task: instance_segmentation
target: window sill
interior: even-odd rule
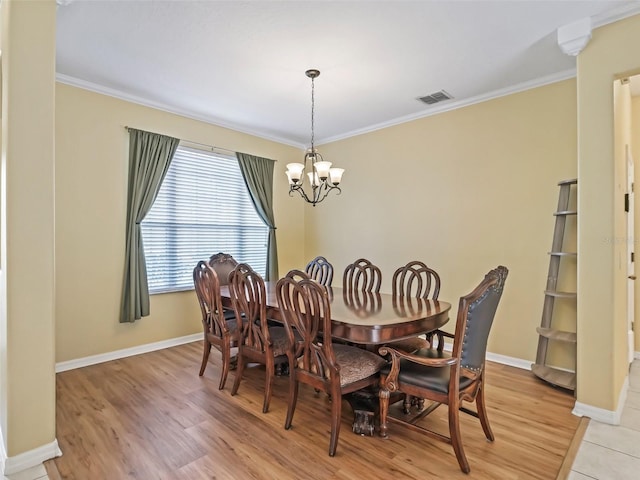
[[[171,293],[175,293],[189,291],[193,291],[195,290],[193,286],[189,287],[179,288],[170,287],[166,289],[160,289],[154,290],[149,292],[149,295],[155,295]]]

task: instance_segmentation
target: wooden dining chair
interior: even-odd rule
[[[224,286],[229,284],[229,274],[238,266],[238,262],[229,254],[220,252],[211,256],[208,263],[215,270],[219,280],[220,285]]]
[[[439,295],[441,284],[440,277],[436,271],[427,266],[424,262],[415,260],[409,262],[405,265],[398,268],[394,273],[392,279],[392,295],[395,301],[402,304],[406,303],[410,304],[409,299],[430,299],[437,300]],[[438,339],[438,348],[442,349],[444,345],[443,334],[439,331],[434,332],[430,332],[426,335],[426,339],[419,337],[414,337],[396,342],[390,345],[394,348],[401,349],[409,353],[413,353],[422,348],[431,348],[433,345],[433,339],[436,335]]]
[[[220,293],[220,284],[216,272],[204,261],[200,261],[194,269],[193,276],[195,289],[202,315],[202,323],[204,331],[204,351],[199,376],[203,375],[207,365],[212,345],[216,347],[222,354],[222,371],[219,389],[223,389],[226,381],[231,361],[231,348],[239,345],[239,332],[235,318],[225,318]]]
[[[307,264],[305,271],[312,279],[325,286],[331,287],[333,276],[333,266],[324,256],[318,256]]]
[[[220,286],[225,286],[229,284],[229,276],[232,270],[238,266],[238,262],[229,254],[220,252],[211,256],[208,263],[214,270],[217,274]],[[233,319],[235,315],[232,308],[224,308],[224,314],[226,319]]]
[[[379,349],[380,355],[391,355],[391,363],[382,368],[380,382],[380,436],[388,436],[388,420],[393,421],[452,445],[461,470],[469,474],[470,467],[465,455],[461,438],[459,411],[478,417],[487,440],[494,441],[494,436],[489,424],[484,397],[485,360],[488,337],[503,290],[508,270],[501,265],[487,274],[482,282],[469,294],[460,298],[452,353],[450,356],[441,350],[431,349],[418,355],[409,354],[386,346]],[[400,392],[436,402],[410,419],[388,417],[390,392]],[[441,404],[448,405],[449,437],[443,435],[417,423]],[[476,403],[476,412],[462,405],[463,401]]]
[[[286,352],[289,346],[285,328],[281,326],[268,326],[266,311],[266,293],[264,279],[247,264],[240,264],[229,274],[229,291],[237,324],[240,331],[241,340],[238,346],[237,367],[235,379],[231,392],[232,396],[237,393],[244,371],[247,362],[255,362],[265,365],[265,388],[262,412],[267,414],[272,394],[272,388],[276,365],[288,363]]]
[[[343,276],[343,289],[347,290],[379,293],[381,282],[381,270],[367,259],[361,258],[346,267]]]
[[[438,299],[441,284],[439,275],[424,263],[420,261],[411,261],[396,270],[392,278],[392,295],[395,297],[408,297],[428,299]]]
[[[386,363],[384,359],[376,354],[359,348],[341,344],[333,344],[331,336],[331,312],[327,288],[310,279],[297,279],[292,275],[288,274],[279,280],[276,287],[278,304],[284,320],[291,348],[287,353],[289,361],[290,385],[285,429],[291,428],[298,396],[299,384],[304,383],[331,396],[331,434],[329,448],[329,456],[335,456],[341,423],[342,395],[376,384],[380,368]]]
[[[410,314],[413,307],[413,303],[422,300],[430,299],[437,300],[439,295],[441,282],[438,274],[421,261],[413,260],[395,270],[392,279],[392,293],[394,304],[405,309],[404,314]],[[414,353],[424,348],[431,348],[433,344],[433,339],[436,334],[439,340],[438,349],[444,345],[443,334],[439,332],[428,332],[424,337],[416,336],[388,343],[389,347],[408,353]],[[408,395],[403,395],[403,412],[408,414],[412,405],[422,409],[425,401]]]

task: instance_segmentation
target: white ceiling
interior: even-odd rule
[[[326,142],[537,85],[575,75],[575,58],[561,53],[556,41],[556,28],[589,16],[595,27],[640,11],[640,1],[522,1],[514,0],[492,1],[194,1],[58,0],[57,37],[57,72],[59,80],[297,146],[306,146],[310,140],[311,84],[304,71],[315,67],[322,72],[316,82],[315,143]],[[416,99],[443,89],[455,98],[430,107]]]

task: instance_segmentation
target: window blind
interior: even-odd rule
[[[193,269],[199,260],[207,260],[213,254],[220,252],[231,254],[239,263],[247,263],[264,277],[266,269],[268,228],[258,216],[251,201],[236,158],[179,145],[153,206],[141,224],[150,293],[155,293],[193,289]]]

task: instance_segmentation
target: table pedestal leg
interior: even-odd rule
[[[361,435],[374,436],[376,417],[378,416],[379,406],[378,402],[377,389],[368,388],[345,395],[345,398],[351,406],[354,413],[354,420],[352,426],[352,431],[357,434]]]

